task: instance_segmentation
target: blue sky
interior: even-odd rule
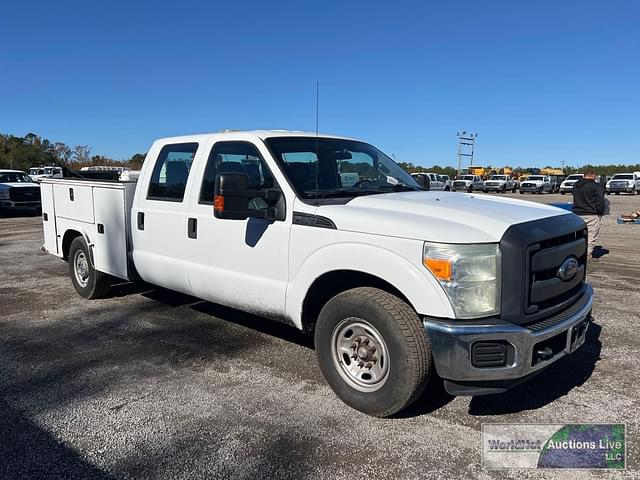
[[[454,165],[456,161],[456,130],[478,131],[477,164],[537,166],[567,164],[640,162],[640,2],[635,0],[581,1],[442,1],[205,2],[93,2],[9,2],[3,6],[0,21],[0,132],[22,135],[31,132],[72,145],[89,144],[93,153],[122,159],[146,150],[155,137],[232,129],[276,128],[315,130],[315,81],[320,81],[320,131],[365,139],[400,160],[422,165]]]

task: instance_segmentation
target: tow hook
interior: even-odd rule
[[[553,351],[551,348],[547,347],[545,348],[537,351],[536,354],[539,359],[543,361],[547,360],[553,356]]]

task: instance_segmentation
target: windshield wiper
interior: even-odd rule
[[[382,191],[378,189],[345,188],[337,188],[339,189],[323,190],[309,190],[305,191],[305,195],[309,198],[320,198],[343,197],[348,197],[368,195],[374,194],[387,193],[386,191]]]
[[[390,191],[394,191],[398,192],[403,191],[421,191],[421,189],[414,187],[406,185],[400,184],[395,184],[397,185],[393,185],[380,187],[380,189],[386,192]]]

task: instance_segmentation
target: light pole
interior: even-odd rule
[[[462,163],[462,157],[469,157],[470,165],[473,165],[473,160],[475,141],[479,135],[476,133],[469,133],[465,131],[457,132],[458,144],[457,157],[458,155],[458,176],[461,175]]]

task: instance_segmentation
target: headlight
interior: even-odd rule
[[[2,189],[4,190],[0,190],[0,199],[9,199],[10,197],[9,190]]]
[[[423,253],[423,265],[432,272],[446,293],[451,303],[457,318],[466,319],[482,317],[499,314],[500,306],[501,265],[498,244],[474,244],[470,245],[444,244],[425,242]]]

